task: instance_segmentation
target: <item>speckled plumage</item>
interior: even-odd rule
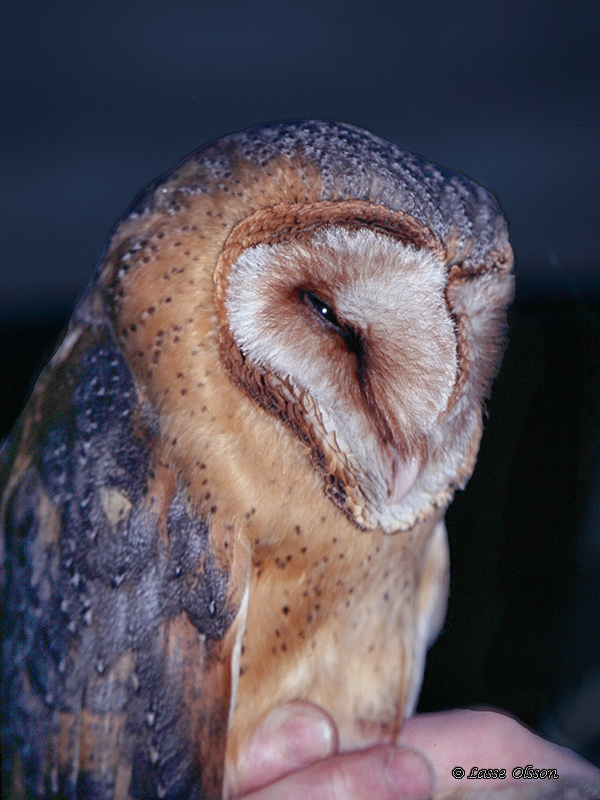
[[[512,294],[512,256],[503,219],[492,196],[474,184],[349,124],[304,121],[265,126],[226,138],[196,152],[142,194],[114,230],[60,348],[42,377],[3,454],[2,528],[4,539],[3,749],[6,780],[32,796],[215,798],[234,790],[242,745],[272,706],[299,697],[325,705],[339,725],[342,744],[350,748],[394,736],[416,701],[426,648],[441,624],[448,575],[443,510],[472,471],[481,434],[481,405],[499,359],[506,306]]]

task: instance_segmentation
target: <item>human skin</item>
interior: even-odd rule
[[[480,768],[506,768],[506,778],[501,786],[522,785],[510,775],[513,767],[531,765],[556,769],[561,779],[580,777],[600,786],[600,771],[572,752],[542,739],[505,714],[495,711],[457,710],[418,715],[406,722],[396,746],[383,745],[348,753],[339,753],[335,725],[322,709],[307,703],[296,702],[276,709],[257,732],[246,750],[239,798],[245,800],[273,800],[284,797],[288,800],[394,800],[430,797],[433,792],[480,788],[481,781],[459,782],[452,775],[452,768],[461,765],[469,773],[473,766]]]

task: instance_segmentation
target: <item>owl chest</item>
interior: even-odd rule
[[[390,536],[379,531],[361,532],[335,509],[319,516],[319,527],[308,529],[296,525],[293,536],[275,553],[256,548],[253,558],[246,629],[241,649],[239,682],[229,734],[228,753],[233,761],[238,748],[273,707],[297,698],[311,701],[327,709],[338,725],[342,747],[352,748],[391,738],[401,725],[416,685],[420,684],[421,656],[420,629],[422,578],[428,541],[427,532],[421,529]]]

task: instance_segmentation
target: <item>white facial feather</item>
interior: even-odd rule
[[[426,455],[413,443],[425,440],[428,449],[437,445],[435,429],[448,404],[457,376],[457,356],[454,323],[445,302],[446,267],[430,252],[408,246],[391,237],[366,229],[352,231],[338,227],[321,230],[303,241],[292,240],[273,245],[261,245],[245,250],[234,264],[229,277],[227,308],[230,330],[245,356],[258,366],[290,381],[312,396],[333,428],[339,447],[357,468],[359,484],[374,505],[381,525],[388,531],[406,525],[423,503],[422,495],[440,491],[447,478],[433,479]],[[359,380],[355,361],[345,352],[342,340],[323,323],[302,297],[306,287],[331,305],[340,321],[358,332],[366,344],[368,378],[387,417],[386,423],[406,444],[403,452],[398,452],[393,442],[386,446],[377,435],[373,419],[356,400]]]

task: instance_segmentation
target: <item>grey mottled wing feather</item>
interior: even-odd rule
[[[201,798],[217,796],[224,755],[230,681],[226,636],[236,612],[227,602],[228,576],[210,552],[208,523],[193,516],[168,464],[162,463],[157,452],[158,420],[155,411],[141,401],[130,372],[108,329],[102,325],[68,334],[75,341],[44,375],[4,451],[5,501],[0,520],[5,550],[3,628],[3,786],[21,796],[57,796],[73,798],[146,797]]]

